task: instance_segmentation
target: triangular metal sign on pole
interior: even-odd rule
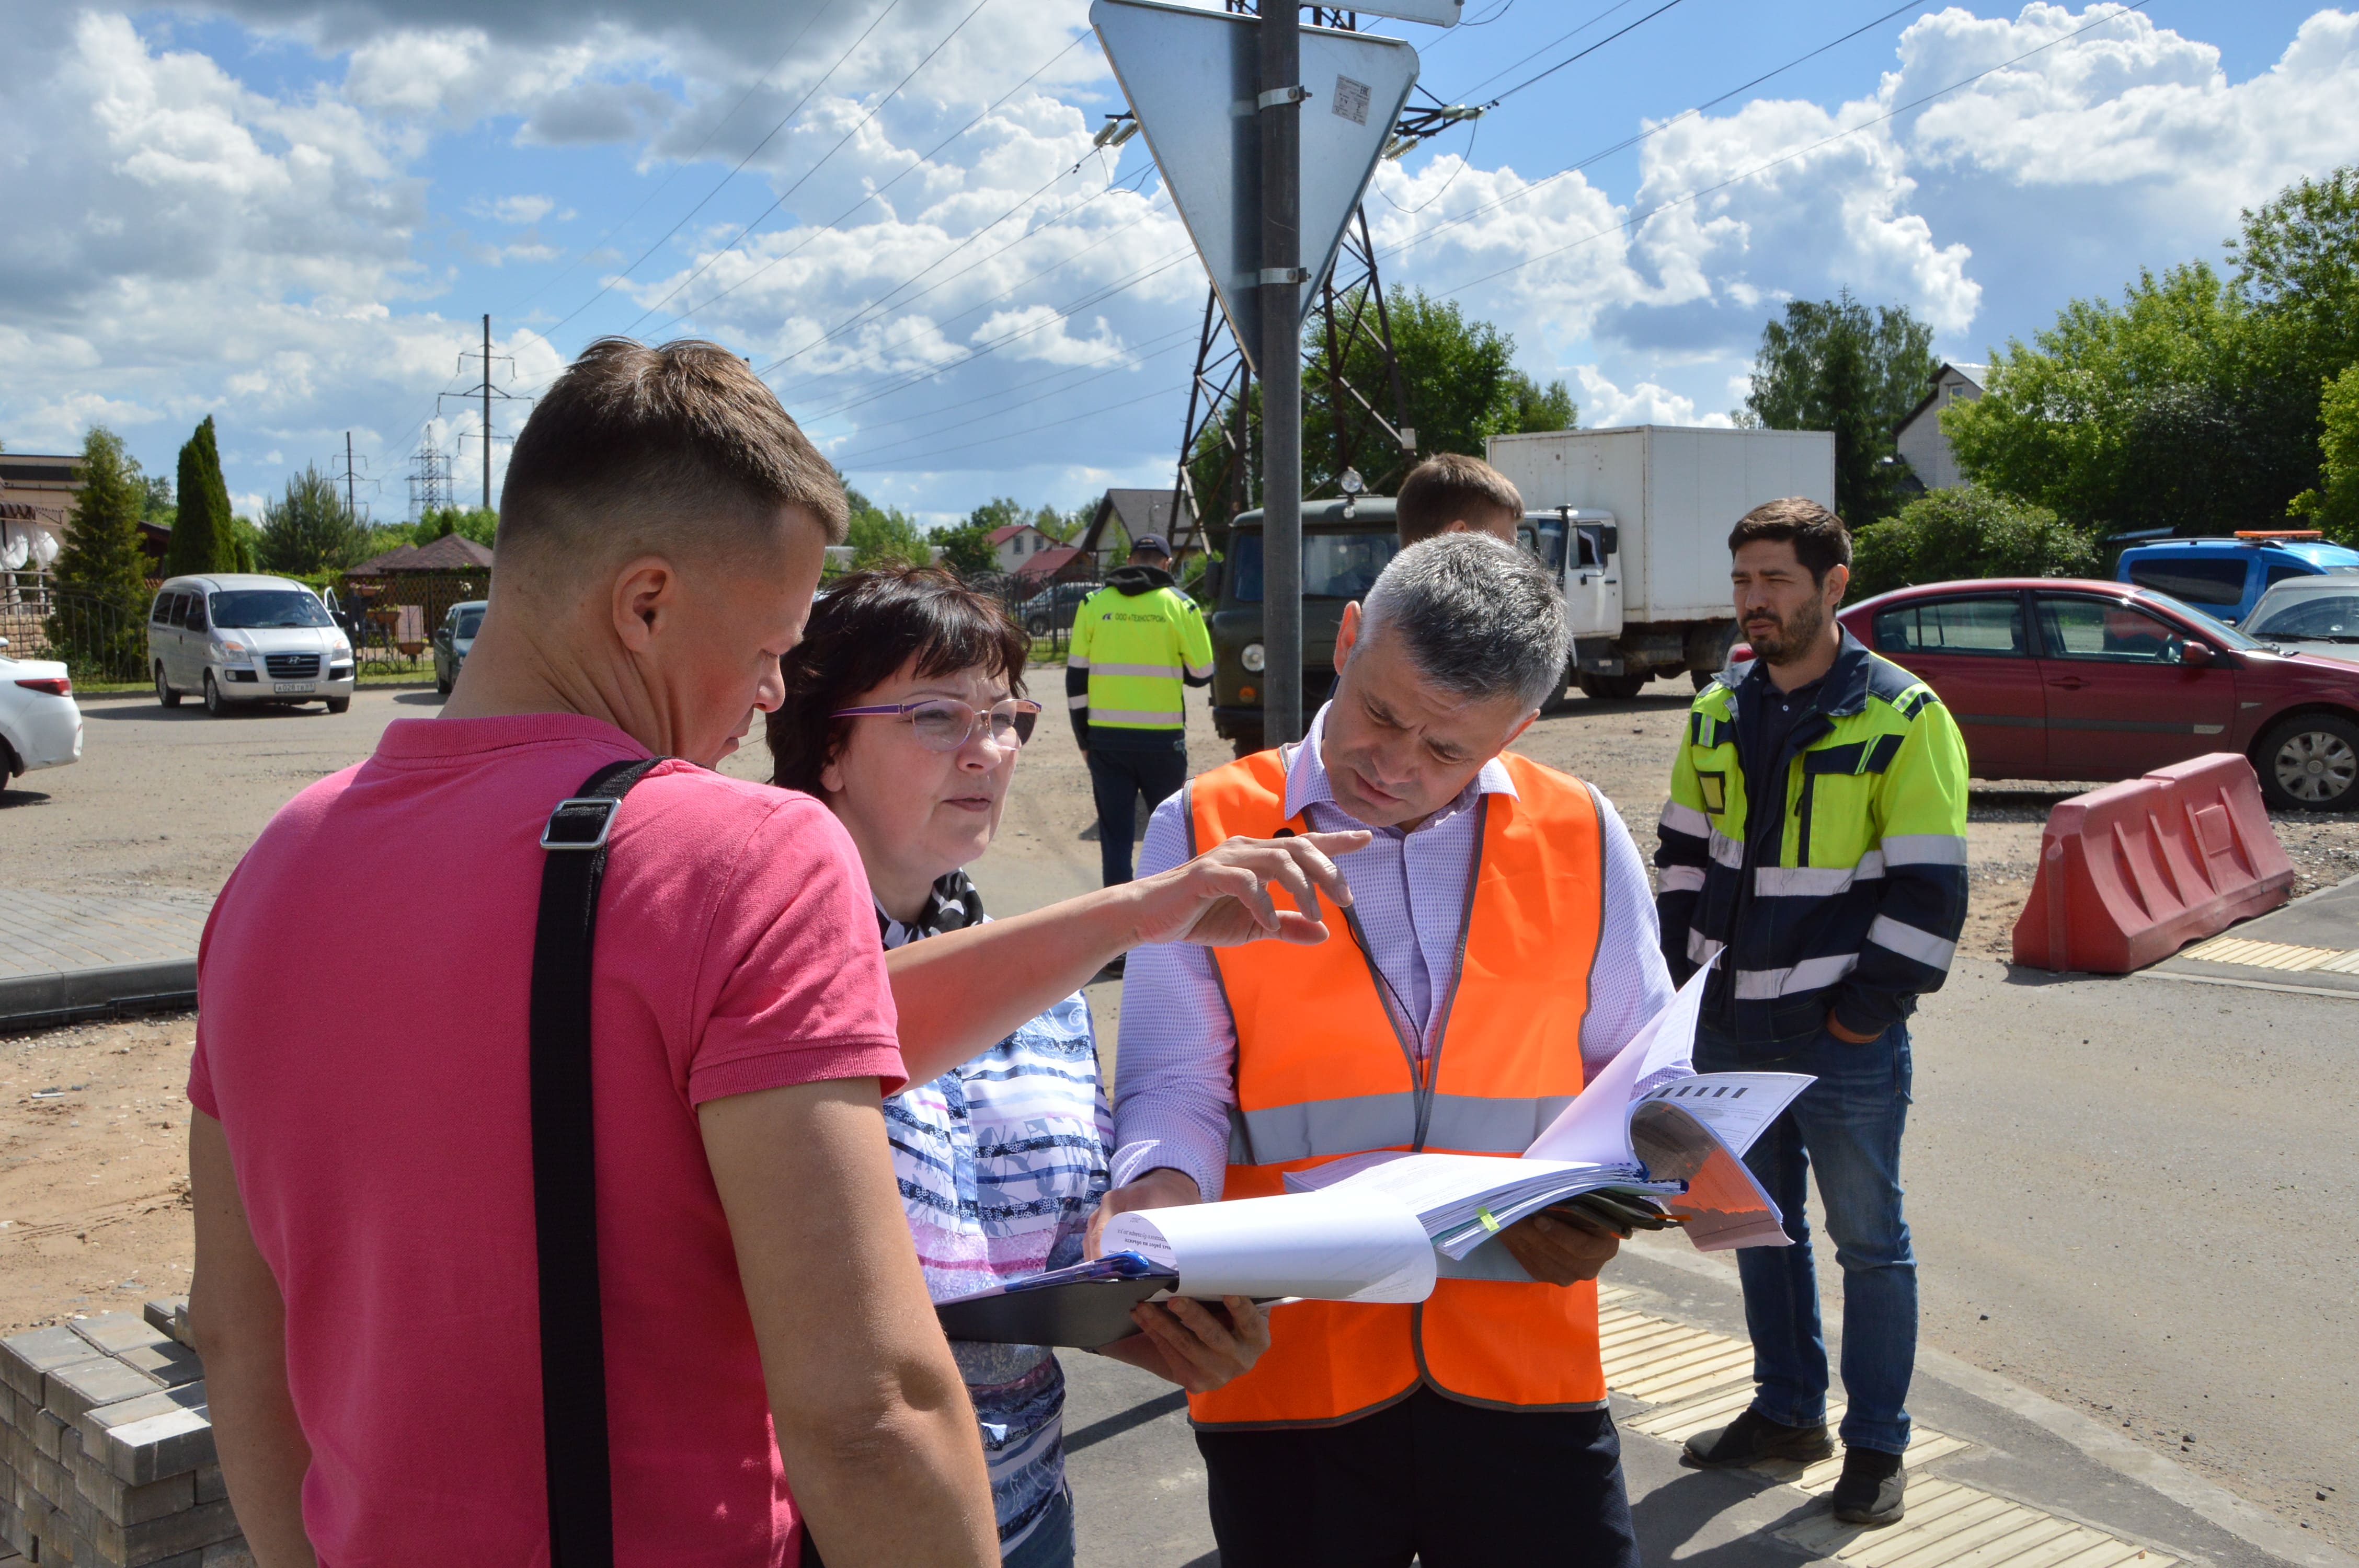
[[[1089,16],[1180,213],[1203,261],[1233,331],[1258,373],[1262,359],[1256,298],[1260,272],[1260,171],[1256,18],[1140,0],[1093,0]],[[1300,81],[1309,93],[1300,109],[1302,306],[1308,311],[1418,76],[1419,56],[1406,41],[1364,34],[1304,27],[1300,31]]]

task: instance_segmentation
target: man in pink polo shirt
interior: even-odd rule
[[[778,695],[779,658],[799,635],[826,545],[845,524],[841,481],[742,361],[711,345],[597,343],[543,396],[512,455],[490,613],[442,718],[393,723],[371,760],[309,788],[273,819],[214,908],[201,959],[201,1025],[190,1087],[198,1260],[192,1299],[224,1470],[240,1520],[263,1564],[526,1564],[548,1562],[527,1056],[528,986],[547,818],[603,764],[664,754],[615,818],[597,925],[592,1006],[597,1197],[617,1563],[776,1565],[791,1560],[805,1519],[832,1563],[995,1563],[992,1505],[960,1376],[933,1319],[890,1172],[878,1101],[906,1078],[870,897],[856,853],[829,811],[810,798],[710,772]],[[360,887],[365,920],[327,919]]]

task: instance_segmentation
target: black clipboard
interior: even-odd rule
[[[1045,1346],[1095,1350],[1140,1332],[1129,1315],[1133,1307],[1178,1282],[1169,1275],[1130,1279],[1082,1279],[1052,1287],[1013,1291],[937,1304],[937,1316],[947,1338],[976,1342]]]

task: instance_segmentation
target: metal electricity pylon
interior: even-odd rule
[[[1304,489],[1307,495],[1340,493],[1339,481],[1347,471],[1357,471],[1369,492],[1387,494],[1414,461],[1416,445],[1378,264],[1363,205],[1355,209],[1334,262],[1303,321]],[[1172,508],[1175,550],[1198,540],[1203,531],[1224,532],[1228,518],[1261,503],[1259,418],[1252,372],[1213,291],[1208,294],[1176,468]],[[1482,109],[1453,105],[1414,109],[1398,115],[1386,157],[1393,159],[1453,124],[1479,116]],[[1309,25],[1356,32],[1356,14],[1339,8],[1306,7]],[[1256,14],[1250,0],[1226,0],[1231,14]]]
[[[481,354],[462,352],[458,358],[462,368],[469,360],[479,360],[483,377],[478,384],[461,393],[438,395],[437,406],[438,415],[444,400],[454,396],[462,400],[481,399],[482,505],[485,511],[491,508],[491,448],[494,440],[513,440],[514,437],[495,435],[492,426],[492,403],[495,397],[503,401],[522,400],[494,385],[492,367],[495,360],[508,363],[513,376],[514,356],[492,354],[489,314],[483,317]],[[468,435],[462,430],[456,438],[462,442]]]
[[[440,450],[430,426],[410,460],[412,469],[408,476],[410,515],[413,520],[451,506],[451,456]]]

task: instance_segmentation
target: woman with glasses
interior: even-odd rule
[[[1259,934],[1253,915],[1207,890],[1250,864],[1275,885],[1296,885],[1275,856],[1301,850],[1240,840],[1173,872],[1000,923],[1005,937],[987,970],[969,969],[953,1000],[895,979],[902,1007],[955,1005],[984,1018],[1049,1003],[979,1054],[943,1070],[905,1048],[913,1086],[885,1102],[896,1173],[929,1290],[939,1301],[1081,1260],[1086,1225],[1106,1186],[1111,1125],[1086,1000],[1074,987],[1137,940],[1236,941]],[[1041,707],[1022,695],[1029,639],[997,606],[939,568],[896,567],[848,575],[815,605],[802,641],[783,661],[786,697],[766,723],[776,784],[814,794],[840,818],[863,858],[887,954],[983,923],[984,899],[964,871],[993,841],[1022,746],[1033,735]],[[1062,1374],[1048,1348],[952,1342],[982,1429],[1006,1563],[1028,1567],[1072,1563],[1075,1539],[1061,1446]],[[1239,1297],[1218,1308],[1184,1300],[1137,1311],[1142,1333],[1107,1352],[1201,1392],[1247,1369],[1269,1341],[1266,1314]],[[1354,837],[1319,843],[1329,852],[1358,847]]]

